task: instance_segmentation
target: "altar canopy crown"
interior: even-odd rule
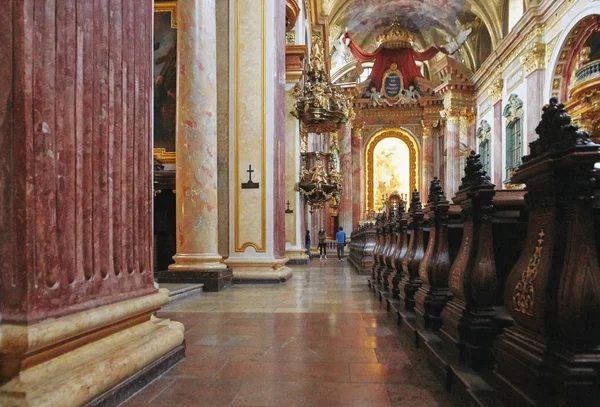
[[[388,32],[377,37],[377,45],[382,46],[386,48],[412,48],[412,43],[414,39],[413,34],[403,28],[399,17],[396,17],[392,23],[390,28]]]

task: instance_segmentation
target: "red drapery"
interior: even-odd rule
[[[382,47],[371,53],[365,51],[358,46],[346,32],[345,38],[350,40],[349,47],[355,58],[362,62],[367,62],[374,61],[371,76],[371,85],[379,91],[381,90],[383,77],[385,73],[393,63],[397,64],[398,68],[402,75],[404,88],[408,88],[415,78],[422,77],[420,70],[415,61],[426,61],[432,59],[439,51],[436,47],[432,47],[422,52],[418,52],[410,48],[391,49]]]

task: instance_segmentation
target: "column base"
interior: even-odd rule
[[[280,259],[260,258],[247,258],[241,257],[231,258],[226,259],[226,264],[233,270],[233,279],[234,283],[239,284],[284,283],[292,277],[292,269],[284,265],[288,262],[287,258]]]
[[[215,253],[210,253],[206,254],[176,254],[173,258],[175,263],[168,265],[168,270],[178,272],[183,271],[194,271],[217,270],[226,269],[227,267],[222,261],[222,256]]]
[[[306,255],[306,250],[299,249],[301,250],[286,250],[285,256],[286,254],[286,256],[289,260],[287,264],[290,265],[303,265],[308,264],[309,260],[307,253]]]
[[[175,271],[171,270],[158,272],[158,283],[192,284],[204,284],[203,291],[208,292],[217,292],[222,291],[232,286],[233,282],[233,272],[228,268],[222,269],[195,270],[191,271]]]
[[[30,326],[0,325],[0,363],[18,370],[4,371],[8,375],[0,388],[0,405],[13,406],[53,406],[114,405],[144,386],[184,357],[184,326],[178,322],[152,317],[152,313],[168,302],[168,291],[162,290],[158,293],[81,312],[60,318],[47,320]]]
[[[104,407],[117,406],[135,394],[178,363],[185,358],[185,342],[171,351],[156,361],[146,367],[126,380],[87,404],[86,407]]]

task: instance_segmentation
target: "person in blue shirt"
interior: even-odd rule
[[[346,239],[346,233],[344,232],[342,227],[340,227],[338,232],[336,234],[337,249],[338,261],[342,262],[343,260],[344,250]]]

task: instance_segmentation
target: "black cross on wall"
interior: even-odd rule
[[[245,171],[248,173],[248,177],[249,177],[247,182],[241,184],[241,188],[244,189],[258,189],[259,187],[259,183],[257,182],[252,181],[252,173],[256,171],[251,169],[253,168],[249,164],[249,168]]]

